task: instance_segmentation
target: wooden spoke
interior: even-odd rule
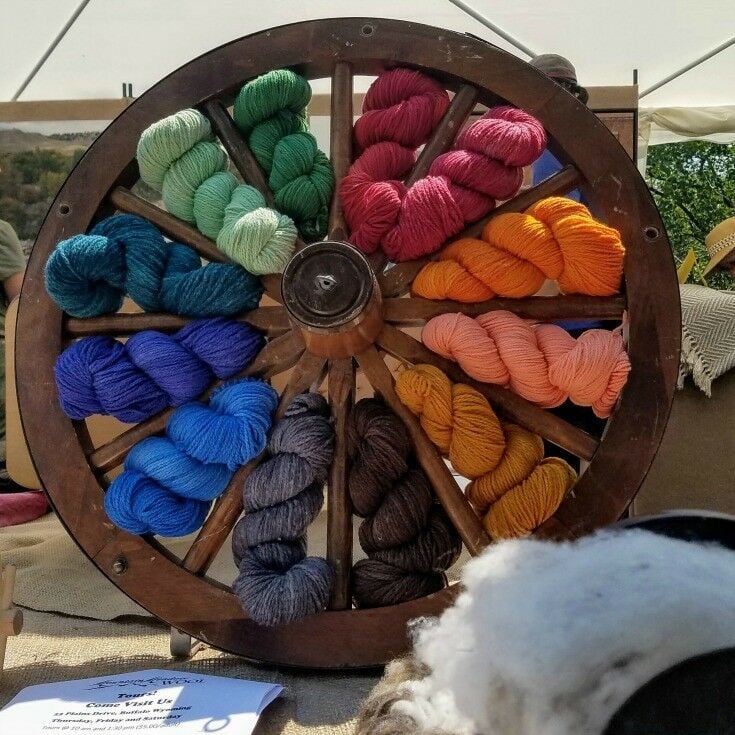
[[[567,296],[541,297],[533,297],[517,299],[505,298],[495,298],[482,302],[471,304],[453,301],[434,301],[418,297],[385,299],[383,303],[385,322],[403,326],[417,326],[440,314],[459,312],[474,317],[491,311],[502,310],[510,311],[523,318],[547,321],[562,319],[585,318],[599,320],[620,321],[626,306],[626,300],[624,294],[610,297]]]
[[[163,233],[177,242],[183,243],[189,246],[202,257],[212,262],[233,263],[230,259],[218,249],[215,242],[208,238],[186,222],[175,217],[168,212],[133,194],[128,189],[118,186],[111,193],[109,199],[118,210],[143,217],[160,229]],[[268,274],[261,279],[267,294],[276,301],[280,303],[280,274]]]
[[[237,128],[227,110],[219,99],[211,99],[202,104],[203,112],[208,118],[214,130],[230,157],[235,166],[245,182],[259,190],[265,199],[268,206],[273,208],[274,198],[268,183],[266,175]]]
[[[479,238],[484,227],[490,219],[504,213],[523,211],[537,201],[546,197],[563,195],[574,189],[581,181],[581,173],[573,166],[566,166],[560,171],[536,186],[524,191],[490,212],[488,216],[469,226],[464,230],[451,238],[451,241],[465,237]],[[441,250],[429,256],[399,264],[385,270],[378,278],[384,298],[399,296],[407,292],[414,278],[426,263],[439,257]]]
[[[327,530],[327,558],[335,571],[335,580],[328,607],[333,610],[341,610],[351,607],[350,574],[352,563],[352,510],[348,492],[347,477],[348,450],[347,445],[347,426],[355,395],[355,373],[354,364],[351,358],[331,360],[328,376],[328,393],[335,432],[335,450],[329,478]]]
[[[600,443],[593,437],[545,410],[538,407],[503,387],[479,382],[468,377],[457,364],[434,353],[412,337],[389,325],[385,325],[377,341],[378,345],[388,353],[397,358],[412,364],[425,363],[432,364],[444,372],[452,381],[464,383],[474,388],[488,399],[491,403],[504,417],[537,434],[583,459],[590,461]]]
[[[263,196],[268,207],[275,207],[275,200],[266,175],[237,128],[227,110],[219,99],[211,99],[201,105],[213,128],[245,182],[257,189]],[[296,243],[296,249],[303,247],[305,243],[298,237]]]
[[[65,336],[72,338],[100,335],[117,336],[128,336],[144,330],[155,330],[168,333],[176,331],[190,322],[191,318],[163,313],[116,313],[103,316],[83,319],[71,318],[66,319],[64,325]],[[235,317],[236,321],[246,323],[274,337],[290,330],[291,326],[285,308],[281,306],[261,306],[256,309]]]
[[[291,400],[299,394],[309,390],[317,392],[325,376],[326,358],[304,351],[295,365],[280,399],[278,418],[282,416]]]
[[[472,112],[478,99],[478,91],[473,85],[463,84],[453,98],[450,105],[441,121],[422,150],[410,174],[404,183],[409,187],[428,174],[431,165],[435,158],[449,149],[462,126],[465,121]]]
[[[243,484],[249,475],[261,461],[264,452],[236,471],[224,492],[217,500],[212,510],[185,556],[181,566],[195,574],[204,574],[210,566],[238,519],[243,510],[242,495]]]
[[[243,485],[248,476],[265,456],[264,452],[236,471],[224,492],[218,499],[185,557],[183,563],[184,568],[196,574],[204,574],[213,561],[243,510],[242,495]],[[295,365],[286,387],[280,398],[274,420],[282,418],[292,398],[319,382],[326,361],[305,351]]]
[[[501,214],[524,211],[539,200],[553,196],[562,196],[572,190],[581,183],[582,179],[580,172],[574,166],[568,165],[552,176],[533,187],[528,188],[490,212],[486,217],[470,225],[458,235],[456,239],[467,237],[474,238],[480,237],[484,226],[492,219]]]
[[[466,548],[474,555],[478,555],[491,541],[482,526],[479,518],[472,508],[454,479],[447,465],[421,427],[419,421],[413,414],[400,400],[395,393],[393,379],[388,368],[373,346],[356,358],[365,375],[373,387],[383,398],[390,407],[403,421],[412,439],[417,459],[424,470],[447,514],[462,538]]]
[[[194,250],[202,257],[213,262],[232,262],[225,254],[218,250],[215,242],[205,236],[192,226],[161,208],[144,200],[123,187],[117,186],[109,196],[111,203],[120,211],[140,216],[152,223],[166,235],[175,241],[186,244]]]
[[[350,64],[340,61],[336,63],[332,77],[330,131],[330,155],[335,177],[335,188],[329,214],[329,239],[346,241],[348,234],[339,196],[339,188],[343,178],[347,174],[352,158],[353,93],[353,78]]]
[[[118,466],[132,447],[147,437],[163,432],[168,420],[175,409],[169,408],[125,431],[110,442],[92,452],[89,456],[90,465],[99,473],[104,473]],[[268,378],[292,367],[300,357],[304,349],[300,335],[293,332],[289,332],[268,342],[251,364],[236,377],[258,376]],[[206,398],[223,381],[216,381],[201,398]]]

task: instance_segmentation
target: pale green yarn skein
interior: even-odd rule
[[[150,186],[160,192],[167,210],[176,217],[196,225],[200,232],[217,242],[218,248],[253,274],[260,275],[282,271],[293,253],[298,232],[292,219],[268,207],[262,195],[251,186],[239,184],[237,178],[227,170],[229,162],[226,153],[214,139],[209,121],[198,110],[186,109],[159,121],[143,132],[137,148],[137,155],[141,179]]]
[[[329,159],[318,147],[306,121],[306,107],[311,97],[311,87],[305,78],[289,70],[281,69],[272,71],[245,84],[236,98],[233,107],[235,124],[247,138],[250,149],[267,175],[269,185],[274,194],[275,206],[293,218],[299,230],[307,241],[320,239],[326,234],[329,204],[334,190],[334,173]]]

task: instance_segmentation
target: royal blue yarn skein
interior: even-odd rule
[[[79,340],[61,353],[55,365],[55,374],[60,403],[65,413],[72,419],[81,420],[93,414],[111,415],[124,422],[133,423],[143,421],[169,406],[179,406],[200,396],[215,379],[225,380],[249,365],[264,344],[263,336],[250,325],[223,318],[193,320],[173,335],[147,330],[134,335],[124,344],[109,337],[90,337]]]
[[[264,450],[278,398],[275,390],[263,381],[252,379],[241,379],[224,384],[212,394],[208,404],[188,403],[175,410],[168,423],[165,437],[149,437],[134,447],[126,458],[123,471],[111,484],[105,496],[105,511],[115,525],[133,534],[155,534],[163,536],[182,536],[197,530],[206,519],[212,500],[223,492],[237,468],[245,464]]]
[[[85,318],[118,311],[126,294],[145,311],[162,311],[193,317],[229,316],[257,307],[263,290],[259,279],[235,264],[213,263],[203,265],[198,254],[187,246],[177,243],[167,243],[158,229],[146,220],[135,215],[121,214],[102,220],[87,234],[76,235],[59,243],[49,257],[45,271],[46,287],[50,296],[60,308],[74,317]]]

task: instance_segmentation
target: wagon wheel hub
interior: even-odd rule
[[[342,241],[326,241],[308,245],[295,254],[284,271],[281,286],[281,296],[291,319],[300,330],[308,349],[315,354],[327,357],[347,357],[363,351],[374,342],[382,326],[380,290],[373,270],[365,257],[354,247]]]

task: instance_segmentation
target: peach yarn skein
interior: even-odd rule
[[[464,384],[453,384],[443,372],[431,365],[417,365],[399,374],[395,387],[397,396],[420,420],[421,426],[443,455],[448,457],[456,471],[472,480],[466,491],[471,503],[482,517],[484,526],[492,538],[512,538],[530,534],[554,513],[575,481],[577,475],[566,462],[557,458],[543,458],[543,441],[539,436],[513,424],[501,423],[486,399],[476,390]]]
[[[532,324],[507,311],[492,311],[474,319],[461,313],[440,315],[428,321],[422,332],[422,340],[431,350],[458,363],[466,374],[479,381],[508,387],[522,397],[544,408],[556,407],[568,399],[577,405],[589,406],[600,419],[609,417],[626,382],[631,367],[620,332],[591,328],[576,339],[561,327],[551,324]]]
[[[438,261],[426,264],[415,278],[412,286],[413,294],[431,299],[450,299],[468,303],[480,302],[497,296],[515,298],[530,296],[539,291],[546,279],[556,280],[562,293],[607,296],[617,293],[620,288],[625,250],[618,231],[594,219],[585,205],[563,197],[549,197],[534,204],[523,213],[505,213],[491,219],[483,229],[482,239],[463,238],[455,241],[443,250]]]

